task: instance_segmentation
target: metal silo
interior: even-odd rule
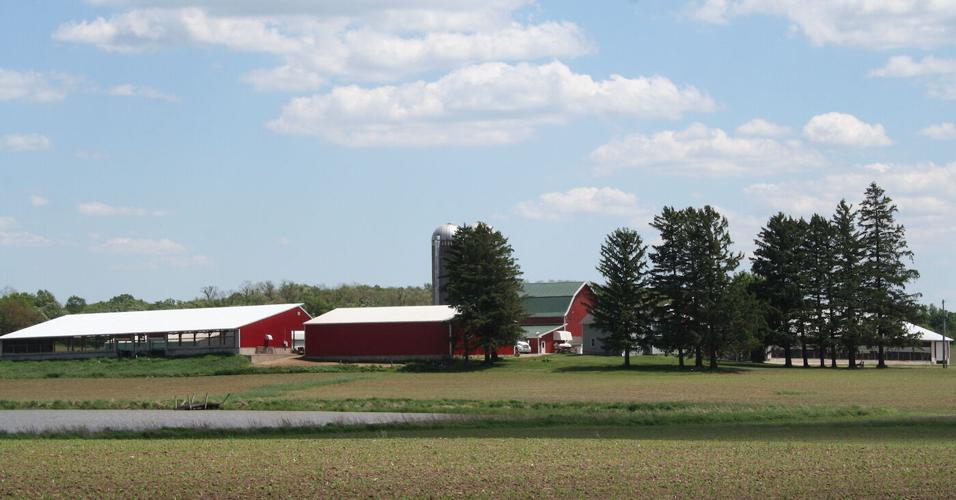
[[[431,241],[432,261],[432,271],[433,305],[443,305],[447,304],[447,294],[445,289],[447,281],[445,269],[445,264],[446,254],[454,236],[458,229],[456,225],[448,223],[440,226],[433,232]]]

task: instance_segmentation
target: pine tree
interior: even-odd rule
[[[803,257],[801,271],[804,275],[801,283],[804,288],[804,308],[809,313],[804,316],[808,327],[813,334],[818,349],[820,368],[826,365],[826,350],[833,347],[831,343],[832,330],[829,318],[830,303],[832,299],[834,258],[833,253],[833,230],[828,220],[815,213],[809,221],[800,250]]]
[[[594,302],[591,308],[595,326],[607,334],[601,341],[607,351],[624,351],[624,367],[630,367],[630,352],[636,346],[647,352],[653,344],[654,336],[651,326],[653,300],[649,288],[649,272],[646,256],[647,247],[637,232],[628,228],[620,228],[608,235],[601,249],[601,259],[597,268],[605,280],[605,284],[593,286]]]
[[[449,250],[446,266],[448,277],[447,291],[449,304],[458,310],[455,323],[460,333],[467,360],[473,340],[483,347],[485,364],[491,363],[496,354],[498,346],[513,345],[520,333],[519,321],[525,316],[520,299],[521,283],[521,271],[513,255],[513,250],[504,235],[479,221],[475,226],[462,226],[456,233]]]
[[[864,258],[862,263],[861,286],[864,299],[864,321],[867,344],[878,347],[878,368],[885,368],[885,347],[901,345],[913,340],[904,327],[903,322],[914,315],[916,306],[915,299],[918,295],[907,294],[905,288],[907,283],[920,277],[918,271],[908,268],[904,260],[912,261],[913,253],[907,248],[904,225],[895,223],[896,206],[880,187],[872,182],[867,189],[859,213],[859,223]]]
[[[651,226],[659,231],[661,243],[653,246],[654,251],[650,257],[653,263],[651,284],[655,299],[655,316],[657,329],[661,338],[661,347],[668,352],[677,352],[679,367],[685,368],[685,354],[695,345],[699,344],[699,335],[689,321],[689,305],[685,292],[684,278],[690,264],[687,260],[686,227],[685,219],[687,214],[685,210],[677,210],[672,207],[664,207],[660,215],[655,216]]]
[[[792,345],[794,341],[794,318],[801,303],[800,289],[797,280],[800,263],[797,254],[802,238],[799,224],[792,218],[778,212],[769,219],[767,224],[762,228],[755,241],[756,247],[752,259],[752,272],[762,279],[753,286],[757,295],[766,305],[766,321],[769,332],[768,341],[784,348],[785,367],[792,367]]]
[[[846,352],[850,369],[856,368],[856,356],[862,340],[861,315],[862,298],[861,293],[861,278],[862,245],[857,227],[857,213],[845,200],[841,200],[831,220],[833,228],[833,246],[834,260],[833,283],[833,297],[831,307],[831,320],[835,334],[839,337],[840,344]]]
[[[792,314],[792,321],[798,333],[801,350],[802,366],[805,368],[809,367],[807,348],[808,344],[808,335],[812,314],[809,297],[811,293],[811,280],[809,272],[813,256],[804,251],[804,246],[808,236],[809,228],[809,223],[801,217],[795,221],[798,241],[795,255],[794,278],[798,294],[797,305]]]
[[[694,263],[688,281],[688,292],[691,298],[693,315],[701,333],[702,347],[707,351],[710,369],[718,368],[718,356],[723,349],[731,344],[731,315],[727,308],[727,304],[732,274],[742,258],[742,254],[732,251],[731,247],[733,243],[730,236],[727,219],[710,206],[705,206],[701,209],[690,209],[687,221],[689,225],[687,242],[690,261]]]

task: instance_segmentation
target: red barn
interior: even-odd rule
[[[454,351],[451,321],[457,313],[451,306],[433,306],[368,307],[350,308],[339,308],[317,317],[305,323],[306,357],[329,360],[366,360],[397,361],[413,359],[437,359],[450,357]]]
[[[583,321],[588,314],[594,299],[589,282],[573,281],[551,282],[524,283],[522,301],[527,316],[521,323],[525,338],[531,345],[532,353],[547,353],[554,352],[555,340],[555,332],[562,331],[570,332],[572,337],[571,343],[575,348],[576,352],[580,352],[583,336]]]

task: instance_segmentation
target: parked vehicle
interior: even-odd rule
[[[518,341],[515,345],[515,354],[527,354],[531,353],[531,347],[529,342],[525,341]]]
[[[571,343],[566,341],[558,344],[555,344],[554,348],[556,353],[573,353],[573,347]]]
[[[302,355],[306,354],[305,353],[305,347],[303,346],[297,346],[292,349],[294,353]]]

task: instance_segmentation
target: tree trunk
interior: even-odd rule
[[[464,362],[466,365],[468,364],[470,359],[469,344],[467,336],[465,336],[462,340],[463,347],[464,351]]]
[[[805,368],[809,367],[808,357],[807,352],[807,345],[805,332],[802,327],[800,336],[801,352],[803,364],[804,369]]]
[[[695,347],[695,369],[703,369],[703,360],[701,347],[699,345]]]
[[[837,368],[837,344],[833,343],[835,344],[831,347],[831,368]]]
[[[679,368],[683,369],[684,367],[685,369],[685,354],[683,348],[678,348],[678,356]]]
[[[483,347],[484,351],[484,364],[488,365],[492,363],[491,356],[491,348],[490,344],[486,342]]]
[[[709,356],[709,368],[712,370],[716,370],[718,367],[718,362],[716,349],[710,349]]]
[[[624,351],[624,367],[629,369],[630,365],[630,348],[626,347]]]
[[[793,367],[792,356],[792,350],[791,345],[788,341],[784,347],[785,361],[785,367]]]
[[[885,362],[885,354],[884,347],[882,344],[878,346],[878,363],[877,368],[886,368],[887,366]]]
[[[821,341],[819,346],[820,352],[819,351],[820,361],[820,366],[821,368],[825,367],[826,363],[826,351],[824,341],[824,340],[821,333]]]
[[[855,346],[848,346],[848,368],[853,369],[857,369],[856,362],[856,350]]]

